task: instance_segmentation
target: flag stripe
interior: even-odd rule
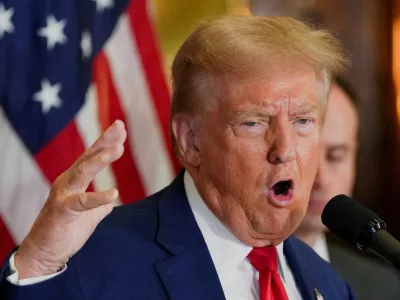
[[[57,177],[68,169],[85,150],[85,146],[77,128],[75,120],[72,121],[60,131],[58,135],[52,140],[40,151],[35,156],[36,161],[47,179],[51,183],[53,183]],[[87,191],[93,191],[94,189],[92,183],[87,187]]]
[[[90,147],[94,142],[101,134],[103,130],[102,126],[99,123],[99,110],[96,91],[95,87],[91,85],[88,90],[85,97],[85,104],[79,112],[76,118],[78,130],[84,142],[86,148]],[[116,181],[115,176],[110,166],[106,166],[102,171],[97,174],[93,181],[93,184],[96,191],[104,190],[108,190],[116,187]],[[117,199],[113,205],[120,205],[121,203],[120,199]]]
[[[7,256],[11,250],[15,245],[13,238],[10,236],[8,228],[7,228],[3,222],[0,213],[0,240],[1,244],[0,251],[0,263],[2,263]]]
[[[5,258],[5,254],[9,252],[15,245],[20,243],[31,227],[48,195],[49,190],[49,186],[31,155],[18,137],[6,116],[0,107],[0,212],[0,262]]]
[[[129,6],[127,12],[129,16],[130,25],[136,41],[137,48],[144,72],[156,111],[163,131],[164,142],[174,169],[176,174],[182,167],[177,159],[173,150],[171,140],[169,128],[170,104],[170,93],[166,82],[161,60],[152,25],[149,19],[146,0],[134,0]]]
[[[75,121],[72,121],[63,128],[57,136],[53,139],[40,151],[35,156],[35,158],[46,178],[52,183],[58,176],[69,168],[80,155],[84,152],[85,148],[82,140],[77,128]],[[64,150],[68,148],[68,152]]]
[[[130,116],[126,121],[127,128],[131,137],[130,144],[135,161],[142,179],[146,194],[151,194],[165,187],[173,178],[174,173],[164,140],[163,134],[148,87],[147,81],[143,74],[141,62],[136,46],[135,39],[131,39],[133,35],[127,15],[122,15],[119,20],[114,31],[113,35],[109,40],[105,47],[105,53],[110,64],[111,71],[114,76],[114,82],[121,104],[123,111]],[[120,47],[123,43],[124,47]]]
[[[126,118],[119,101],[114,85],[109,65],[107,58],[102,51],[95,59],[93,71],[93,80],[97,89],[99,107],[107,107],[107,111],[102,111],[102,122],[104,122],[103,126],[106,127],[110,126],[117,118],[125,123],[127,122]],[[131,148],[131,135],[128,127],[127,129],[128,134],[124,153],[120,159],[112,164],[112,168],[116,177],[117,186],[123,203],[129,203],[143,198],[146,196],[141,179],[133,159]]]

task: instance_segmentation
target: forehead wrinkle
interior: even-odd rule
[[[306,102],[313,102],[313,95],[309,95],[302,88],[295,90],[283,88],[284,87],[293,85],[283,80],[274,81],[262,79],[254,79],[246,82],[238,82],[234,84],[231,82],[226,84],[231,88],[226,89],[225,99],[228,100],[228,106],[233,110],[239,111],[249,109],[258,109],[270,116],[279,114],[281,111],[285,111],[291,114],[296,114],[299,106],[300,106]],[[314,108],[301,109],[301,113],[309,113],[305,110],[316,111],[321,111],[321,107],[314,102]],[[257,84],[261,82],[263,84]]]
[[[318,105],[305,100],[306,98],[302,96],[300,96],[293,98],[285,98],[276,100],[268,99],[255,98],[251,98],[250,102],[256,106],[250,107],[245,107],[241,108],[240,106],[233,111],[230,115],[230,119],[249,117],[257,117],[261,118],[270,117],[278,114],[283,111],[289,113],[290,115],[295,114],[305,114],[320,111]]]
[[[278,96],[283,99],[288,99],[292,97],[300,97],[304,95],[289,96],[295,88],[298,91],[295,93],[304,93],[303,89],[298,87],[299,84],[304,85],[304,83],[301,83],[301,78],[297,78],[297,80],[289,82],[287,79],[273,80],[269,78],[263,78],[261,79],[257,79],[249,80],[245,82],[242,81],[238,82],[232,82],[226,83],[225,87],[229,94],[238,95],[245,97],[251,98],[251,100],[259,100],[266,101],[263,99],[258,99],[260,98],[253,99],[254,94],[262,94],[275,97]]]
[[[308,98],[302,95],[300,96],[291,97],[287,95],[283,96],[278,99],[268,99],[264,98],[264,99],[257,97],[251,98],[251,102],[256,105],[262,107],[267,110],[270,114],[271,112],[277,109],[281,110],[282,108],[286,109],[299,111],[303,112],[318,111],[320,106],[315,103],[311,103]]]

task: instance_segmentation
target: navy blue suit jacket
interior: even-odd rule
[[[206,299],[219,300],[225,299],[221,285],[208,249],[192,213],[184,189],[182,172],[170,186],[142,201],[129,205],[118,207],[100,223],[94,233],[82,249],[69,260],[67,270],[60,275],[44,282],[27,286],[14,286],[5,279],[8,274],[8,260],[3,264],[0,275],[0,300],[26,300],[30,299],[41,300],[146,300],[166,299],[181,300],[202,300]],[[323,295],[325,300],[341,300],[354,299],[352,292],[344,280],[324,261],[307,246],[295,238],[291,237],[284,242],[284,252],[295,278],[303,299],[315,299],[314,288]]]

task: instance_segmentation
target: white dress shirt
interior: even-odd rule
[[[11,258],[10,256],[9,264],[11,275],[7,277],[7,280],[13,284],[22,286],[29,285],[42,282],[46,280],[50,279],[60,274],[65,271],[66,267],[66,265],[65,264],[62,270],[56,273],[43,276],[36,277],[24,279],[20,280],[19,277],[18,272],[15,266],[14,259],[14,254],[12,254]]]
[[[324,233],[321,233],[317,238],[315,243],[313,247],[312,247],[315,252],[323,259],[328,262],[330,262],[330,260],[328,248],[325,235]]]
[[[259,286],[258,281],[259,273],[252,265],[247,258],[247,256],[253,248],[243,243],[226,228],[215,216],[209,209],[199,194],[193,180],[187,171],[184,173],[184,181],[185,189],[188,200],[196,221],[202,233],[210,253],[227,300],[259,300]],[[286,290],[289,300],[302,300],[301,296],[297,287],[293,276],[283,252],[283,244],[277,245],[278,259],[278,270]],[[20,280],[18,278],[18,273],[14,264],[14,254],[10,259],[10,267],[11,275],[6,279],[10,282],[17,285],[27,285],[41,282],[51,278],[60,274],[66,270],[67,266],[64,266],[63,270],[57,273],[44,276]]]
[[[206,243],[214,264],[227,300],[259,300],[259,288],[258,279],[259,273],[252,265],[247,258],[247,256],[253,248],[243,243],[225,227],[206,205],[198,192],[193,180],[186,170],[184,177],[185,188],[187,197],[197,223],[201,231]],[[278,270],[286,290],[289,300],[298,300],[302,299],[289,266],[283,252],[283,244],[277,245],[278,259]]]

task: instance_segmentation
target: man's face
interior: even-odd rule
[[[305,213],[312,185],[317,170],[323,113],[318,92],[319,87],[313,71],[308,70],[281,74],[241,84],[231,85],[231,89],[224,89],[223,97],[209,110],[204,115],[198,134],[194,139],[199,152],[199,165],[194,173],[197,187],[206,203],[222,222],[242,241],[253,246],[263,246],[271,243],[278,244],[288,237],[299,225]]]
[[[358,120],[356,110],[344,92],[336,86],[333,86],[327,110],[326,119],[323,130],[320,156],[319,161],[319,167],[313,187],[306,215],[301,226],[306,229],[309,229],[322,231],[326,229],[321,220],[321,215],[324,208],[330,199],[339,194],[344,194],[351,195],[355,177],[356,152],[357,148],[357,136]]]

